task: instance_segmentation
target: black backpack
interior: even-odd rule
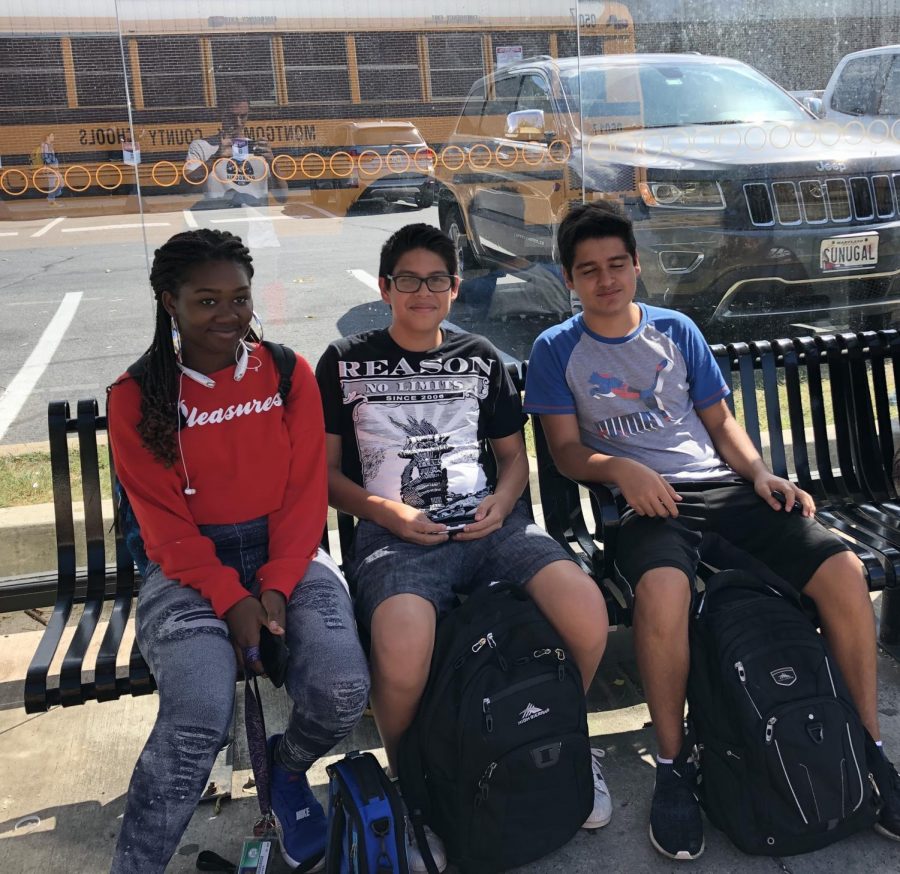
[[[124,542],[134,561],[140,576],[144,577],[149,563],[138,523],[127,495],[121,484],[117,479],[115,489],[115,498],[117,505],[118,521]],[[285,407],[291,390],[293,373],[296,363],[296,355],[290,348],[282,344],[266,341],[260,342],[271,354],[279,376],[278,392]],[[144,355],[126,369],[130,377],[140,381],[144,374],[147,356]],[[179,428],[183,426],[180,417]]]
[[[691,665],[688,686],[689,722],[699,756],[698,797],[709,819],[745,853],[784,856],[816,850],[875,823],[876,811],[866,759],[867,735],[827,644],[803,611],[796,594],[738,569],[713,574],[690,624]]]
[[[494,872],[526,864],[563,845],[580,829],[593,807],[592,765],[585,702],[580,674],[559,636],[523,589],[499,583],[476,592],[439,623],[429,679],[414,721],[400,742],[398,759],[401,790],[420,846],[424,845],[422,822],[428,823],[445,842],[449,857],[465,872]]]

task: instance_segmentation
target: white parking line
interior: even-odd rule
[[[183,212],[184,219],[189,228],[194,229],[199,228],[199,225],[195,217],[191,211],[186,208]]]
[[[13,232],[0,232],[0,237],[2,237],[17,236],[19,232],[15,231]]]
[[[292,217],[279,214],[274,215],[250,215],[237,218],[211,219],[211,223],[215,224],[268,221],[281,220],[291,221]]]
[[[82,297],[83,292],[68,292],[64,297],[57,311],[39,339],[27,360],[0,397],[0,441],[6,432],[15,419],[51,360],[65,333],[71,323]]]
[[[49,222],[30,236],[33,238],[37,238],[42,236],[48,232],[51,229],[65,220],[65,215],[54,219]]]
[[[355,269],[348,269],[346,272],[371,289],[379,291],[378,280],[367,271]],[[442,324],[446,329],[459,333],[469,333],[467,330],[456,324],[445,319]],[[520,360],[510,355],[502,350],[499,349],[504,364],[520,364]]]
[[[350,269],[346,272],[371,289],[377,292],[379,291],[378,283],[376,278],[367,272],[363,270]]]
[[[130,229],[146,227],[165,227],[171,224],[168,222],[146,222],[142,223],[126,223],[110,225],[77,227],[63,229],[62,232],[66,233],[85,232],[125,229]]]

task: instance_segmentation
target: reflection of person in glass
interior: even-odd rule
[[[54,145],[55,135],[51,132],[46,135],[41,144],[41,157],[45,171],[40,175],[44,176],[47,188],[47,199],[50,204],[57,205],[56,200],[62,189],[62,177],[58,170],[59,164]]]
[[[271,173],[271,165],[275,157],[266,138],[252,140],[245,134],[250,108],[249,97],[243,87],[237,87],[230,93],[225,95],[221,105],[224,109],[220,131],[214,136],[196,139],[189,144],[184,173],[190,182],[204,183],[206,197],[198,206],[209,208],[220,208],[230,206],[258,206],[267,204],[270,179],[273,183],[274,193],[279,201],[284,202],[288,184]]]

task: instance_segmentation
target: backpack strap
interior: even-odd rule
[[[282,344],[264,340],[260,343],[269,351],[273,358],[280,377],[278,391],[284,405],[286,406],[292,385],[292,377],[296,362],[296,356],[292,349]]]

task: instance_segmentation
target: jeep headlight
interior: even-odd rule
[[[652,207],[669,208],[720,209],[725,207],[725,200],[719,183],[715,181],[686,181],[680,180],[676,182],[671,181],[643,182],[639,183],[639,189],[645,204]]]

